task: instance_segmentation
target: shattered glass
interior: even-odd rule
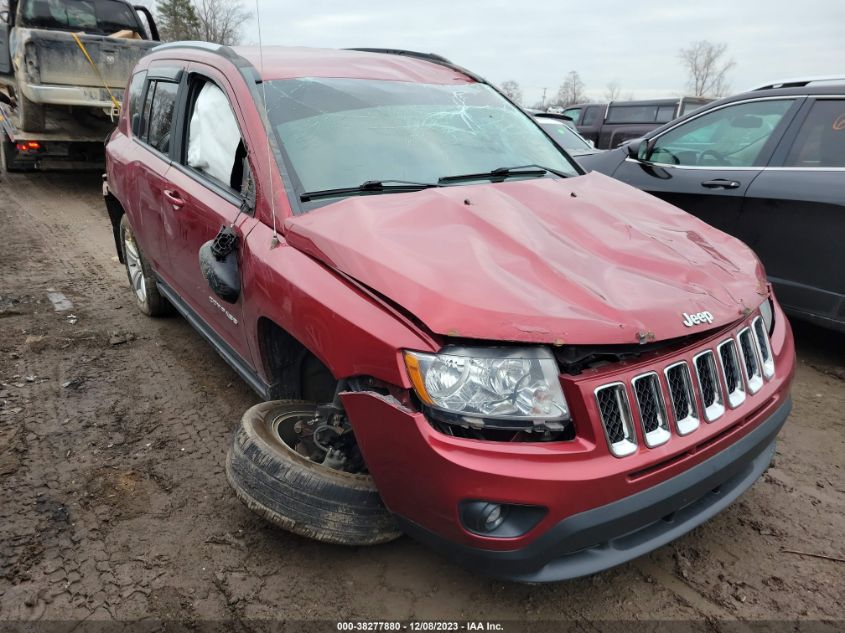
[[[366,181],[402,180],[420,182],[436,182],[442,176],[486,172],[497,168],[517,165],[536,164],[577,176],[575,168],[528,116],[509,103],[489,86],[473,83],[441,85],[355,79],[307,78],[267,82],[268,116],[302,189],[308,191],[357,186]]]

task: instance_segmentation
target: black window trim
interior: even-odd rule
[[[808,97],[801,95],[782,95],[778,96],[752,97],[724,103],[718,106],[697,112],[655,135],[648,138],[650,149],[663,136],[671,131],[700,117],[725,108],[752,102],[780,100],[793,101],[792,105],[786,111],[758,156],[754,166],[722,166],[680,165],[655,162],[650,160],[628,157],[624,160],[666,168],[670,168],[690,170],[705,170],[758,171],[767,167],[778,145],[784,136],[786,130],[794,119],[796,114],[804,104]]]

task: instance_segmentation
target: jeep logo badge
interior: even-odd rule
[[[704,323],[712,323],[714,320],[714,315],[707,311],[691,314],[683,313],[683,324],[687,327],[692,327]]]

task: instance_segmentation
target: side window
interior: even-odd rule
[[[570,108],[563,111],[562,114],[572,119],[573,123],[577,124],[579,120],[581,112],[581,108]]]
[[[648,123],[655,122],[657,106],[610,106],[607,118],[607,123]]]
[[[192,107],[188,132],[186,162],[188,166],[219,184],[245,196],[251,180],[245,148],[234,113],[224,92],[211,81],[207,81],[194,93],[195,97]]]
[[[841,99],[817,100],[802,125],[785,161],[784,166],[803,167],[845,167],[845,100]]]
[[[584,117],[583,126],[590,126],[594,125],[597,121],[599,117],[600,113],[600,107],[596,106],[592,106],[586,109]]]
[[[148,134],[146,140],[152,147],[165,154],[169,151],[178,84],[170,82],[158,81],[154,84],[155,89],[151,99],[147,97],[151,104],[147,126]],[[150,90],[154,87],[151,83]]]
[[[656,122],[661,123],[665,123],[670,121],[675,118],[675,108],[674,104],[669,106],[659,106],[657,111],[657,115]]]
[[[693,166],[724,167],[742,167],[753,166],[762,149],[794,101],[785,99],[781,100],[763,100],[739,104],[718,109],[686,122],[659,137],[653,147],[649,160],[656,163]]]
[[[128,93],[124,99],[124,108],[128,108],[128,115],[133,135],[137,136],[140,130],[141,114],[141,100],[143,96],[143,90],[147,72],[145,70],[134,75],[130,83]]]

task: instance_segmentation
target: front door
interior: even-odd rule
[[[242,319],[242,296],[234,303],[225,302],[213,292],[201,271],[199,260],[200,247],[215,237],[223,226],[234,228],[240,245],[256,222],[244,205],[244,192],[251,175],[242,135],[222,78],[215,77],[216,82],[204,75],[191,73],[188,83],[188,95],[185,113],[185,132],[180,149],[169,174],[164,213],[168,236],[167,244],[174,289],[179,296],[241,360],[250,365],[251,356]]]
[[[721,107],[687,120],[652,140],[648,154],[638,159],[627,158],[614,173],[614,177],[653,194],[683,209],[715,227],[743,239],[740,218],[744,196],[768,159],[798,103],[796,99],[761,99]]]

